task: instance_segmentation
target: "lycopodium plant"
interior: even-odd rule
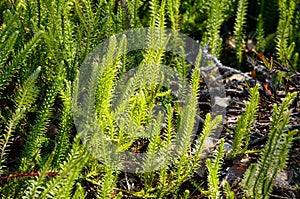
[[[220,140],[220,144],[218,147],[217,152],[213,160],[208,159],[206,162],[206,164],[208,171],[208,181],[209,189],[208,194],[209,198],[216,199],[220,198],[221,196],[220,181],[219,183],[220,176],[220,172],[224,154],[224,139],[222,139]]]
[[[244,41],[245,39],[244,28],[246,20],[247,6],[248,3],[247,0],[239,0],[238,3],[237,14],[235,23],[234,28],[234,35],[236,42],[236,53],[239,63],[241,63],[242,59],[242,53]]]
[[[234,138],[232,148],[230,152],[230,156],[234,157],[239,154],[243,154],[247,149],[249,144],[250,137],[252,133],[255,122],[257,111],[259,100],[259,85],[254,86],[256,87],[250,88],[250,98],[248,102],[246,103],[245,112],[238,118],[236,127],[234,131]]]
[[[1,136],[0,149],[1,149],[0,160],[0,175],[4,174],[5,165],[2,164],[6,162],[8,152],[11,151],[11,145],[14,139],[13,135],[17,127],[22,119],[26,116],[26,112],[27,112],[31,109],[34,102],[38,93],[38,89],[35,84],[41,68],[39,67],[32,74],[24,83],[17,94],[16,99],[16,106],[17,108],[10,119],[7,121],[9,121],[7,126],[6,126],[5,130]]]
[[[224,1],[220,0],[214,1],[215,0],[211,0],[207,2],[209,3],[208,9],[209,9],[208,13],[208,17],[206,23],[206,34],[203,40],[203,44],[208,44],[210,48],[210,53],[213,55],[218,57],[221,49],[222,41],[222,40],[219,35],[221,26],[227,16],[228,7],[230,7],[231,3],[230,1]]]
[[[222,58],[227,36],[234,36],[237,42],[237,55],[242,67],[243,60],[242,46],[245,38],[250,36],[257,45],[257,52],[278,59],[283,68],[292,69],[299,66],[299,26],[300,18],[297,0],[261,0],[259,6],[244,0],[201,0],[197,1],[191,0],[97,0],[17,0],[19,1],[0,1],[0,198],[117,198],[128,197],[151,198],[190,198],[195,194],[189,183],[196,184],[199,196],[215,198],[225,195],[229,198],[234,198],[234,192],[228,183],[221,183],[222,159],[234,159],[238,155],[248,153],[251,131],[254,127],[259,96],[256,87],[250,89],[251,96],[234,132],[234,139],[232,149],[228,154],[222,150],[222,141],[213,159],[206,162],[206,157],[203,153],[205,142],[221,122],[222,118],[207,114],[200,115],[204,119],[198,132],[193,132],[195,128],[195,116],[199,116],[198,105],[201,77],[200,65],[206,61],[202,59],[201,50],[193,69],[184,57],[186,45],[179,47],[177,56],[163,50],[167,44],[180,45],[185,43],[181,38],[168,38],[167,28],[185,33],[197,41],[215,56]],[[278,171],[284,168],[294,131],[289,132],[287,128],[290,111],[287,107],[296,94],[288,95],[281,106],[275,106],[270,131],[269,139],[258,163],[251,165],[243,180],[246,197],[267,198],[272,190],[272,183]],[[85,80],[96,93],[93,97],[85,98],[89,108],[95,107],[95,113],[90,109],[85,112],[73,105],[81,104],[75,100],[80,95],[78,79],[80,68],[93,49],[110,37],[111,41],[105,50],[106,54],[100,61],[104,67],[100,74],[96,67],[84,72],[92,74],[91,78]],[[146,49],[125,53],[128,48],[128,39],[125,35],[118,42],[113,36],[126,30],[141,27],[159,28],[146,36]],[[179,100],[170,92],[170,85],[161,86],[165,77],[160,74],[162,64],[167,66],[181,75],[180,84],[190,88],[184,101]],[[123,157],[114,155],[126,150],[132,152],[137,151],[146,154],[140,162],[140,168],[149,171],[144,173],[130,174],[122,171],[126,165],[119,165]],[[78,112],[83,111],[82,116],[90,119],[79,128],[75,127],[73,117]],[[126,72],[132,74],[133,78],[124,85],[116,84]],[[197,173],[200,168],[209,177],[199,179]],[[103,149],[90,155],[92,147]],[[246,16],[254,21],[255,25],[247,24]],[[80,139],[85,132],[90,143]],[[164,112],[155,111],[157,105],[164,108]],[[197,140],[191,139],[193,133],[197,133]],[[131,166],[139,161],[132,161],[126,166]],[[141,66],[137,71],[132,70],[137,66]],[[113,161],[116,165],[104,164]],[[154,162],[159,155],[160,161]],[[91,148],[82,147],[90,144]],[[236,63],[229,63],[235,67]],[[256,12],[251,12],[255,8]]]
[[[291,110],[288,109],[288,106],[292,103],[295,98],[297,94],[295,93],[289,93],[284,100],[280,106],[275,103],[271,122],[269,138],[263,151],[258,162],[258,163],[250,165],[244,177],[243,182],[243,186],[246,191],[246,195],[252,198],[269,198],[273,187],[273,183],[277,173],[286,167],[286,162],[288,158],[288,153],[292,144],[293,136],[296,134],[297,130],[289,131],[287,127],[288,127],[290,118]]]
[[[295,14],[294,14],[296,7],[296,1],[294,0],[288,1],[284,0],[280,0],[278,3],[279,9],[279,20],[277,29],[276,40],[276,54],[281,63],[288,66],[291,64],[290,68],[295,67],[297,63],[298,55],[299,57],[299,52],[294,52],[295,48],[295,43],[293,40],[294,29],[293,28],[293,21]]]

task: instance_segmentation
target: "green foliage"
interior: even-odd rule
[[[225,191],[224,189],[226,196],[226,198],[230,199],[234,199],[235,198],[235,194],[234,193],[231,189],[229,184],[226,180],[225,183],[225,189],[224,187]]]
[[[235,24],[234,27],[234,34],[236,42],[236,54],[239,62],[240,64],[242,60],[242,56],[243,44],[245,39],[244,32],[244,28],[246,20],[247,4],[247,0],[240,0],[239,2],[238,0],[238,5]]]
[[[84,148],[79,141],[79,137],[77,137],[72,147],[73,147],[69,154],[69,156],[66,161],[65,161],[60,165],[60,169],[58,172],[57,176],[49,181],[45,185],[41,187],[42,191],[40,192],[32,192],[36,195],[32,198],[38,196],[42,198],[69,198],[72,194],[73,185],[80,175],[80,172],[88,160],[89,156]],[[37,181],[44,176],[40,175]],[[30,186],[28,189],[31,190]],[[34,185],[37,186],[39,185]]]
[[[289,60],[293,63],[297,63],[298,53],[300,52],[294,52],[295,46],[295,42],[293,42],[293,35],[297,32],[294,32],[293,25],[292,21],[293,21],[294,14],[296,5],[296,1],[292,0],[289,1],[285,0],[280,0],[279,3],[279,12],[280,16],[278,25],[277,29],[276,42],[276,50],[278,59],[285,65],[289,65],[288,60]]]
[[[100,199],[101,198],[110,198],[112,194],[118,178],[118,172],[114,169],[108,166],[105,166],[104,172],[105,172],[103,177],[101,180],[100,188],[98,191]]]
[[[4,72],[3,69],[1,73],[0,84],[0,92],[4,90],[9,83],[10,83],[11,79],[20,68],[21,64],[21,62],[30,52],[35,46],[39,40],[41,36],[42,32],[39,32],[26,44],[20,52],[14,52],[17,54],[11,62],[6,66]],[[4,51],[3,56],[0,60],[5,60],[6,57],[6,60],[8,56],[11,51],[13,46],[15,43],[17,38],[18,32],[16,32],[10,37],[9,37],[8,41],[4,41],[4,42],[8,42],[9,47]],[[1,63],[5,66],[4,62]],[[4,44],[5,43],[1,44],[4,45]]]
[[[265,41],[264,34],[264,30],[263,26],[264,24],[263,19],[261,14],[260,13],[258,17],[257,32],[257,48],[258,52],[263,52],[265,47],[266,42]]]
[[[241,115],[237,122],[237,125],[235,129],[235,135],[231,152],[230,152],[232,157],[235,157],[236,155],[244,153],[246,151],[249,144],[250,134],[251,136],[252,129],[254,125],[256,115],[259,101],[259,87],[258,85],[254,86],[256,87],[250,88],[250,98],[249,100],[246,104],[245,112]]]
[[[195,118],[198,113],[200,66],[203,61],[201,49],[193,69],[184,58],[184,41],[180,38],[170,38],[165,28],[187,33],[202,44],[207,44],[211,53],[215,56],[222,58],[223,38],[232,15],[236,16],[234,27],[230,27],[237,42],[236,53],[240,64],[243,57],[242,46],[245,38],[254,32],[246,23],[246,17],[249,13],[247,0],[211,0],[207,1],[179,0],[153,0],[149,1],[135,0],[101,0],[97,1],[85,0],[36,0],[0,1],[0,156],[0,198],[121,198],[127,196],[146,198],[192,198],[193,190],[187,189],[186,183],[192,183],[203,197],[216,198],[222,197],[220,174],[223,161],[247,152],[259,100],[258,87],[250,88],[251,95],[245,111],[238,120],[232,149],[228,157],[224,150],[224,140],[222,139],[212,160],[205,160],[206,143],[212,141],[210,136],[222,121],[221,116],[213,117],[210,113],[206,115],[201,132],[195,132]],[[299,32],[300,17],[295,0],[261,1],[254,18],[259,18],[256,27],[257,52],[270,51],[272,56],[277,55],[278,61],[284,66],[289,65],[298,66]],[[289,121],[290,112],[287,108],[295,94],[288,95],[280,107],[274,106],[274,110],[269,139],[258,163],[249,168],[243,180],[243,185],[248,196],[258,198],[267,198],[272,189],[272,184],[277,173],[285,167],[294,131],[288,132],[286,128]],[[87,111],[81,115],[89,120],[82,127],[75,129],[72,113],[81,113],[81,109],[75,106],[80,93],[79,80],[79,68],[92,50],[107,38],[111,38],[103,60],[89,72],[92,78],[86,80],[88,87],[97,94],[87,97]],[[141,152],[146,152],[141,167],[149,172],[134,174],[128,179],[127,174],[119,171],[122,150],[130,150],[142,140],[146,140],[145,149]],[[125,54],[129,44],[125,35],[119,42],[112,36],[129,29],[144,26],[158,28],[147,35],[147,48]],[[160,86],[166,77],[161,74],[162,65],[168,65],[182,76],[179,80],[184,89],[190,88],[183,103],[175,98],[170,91],[170,85]],[[210,190],[204,190],[202,182],[192,179],[201,167],[201,163],[205,164],[208,173],[207,186]],[[125,85],[118,85],[124,73],[130,73],[135,66],[139,66]],[[162,49],[170,44],[179,47],[179,55],[174,55]],[[224,193],[229,198],[236,197],[225,180]],[[163,107],[164,111],[157,113],[155,109],[157,105]],[[80,140],[80,135],[86,134],[89,140]],[[191,141],[195,133],[200,133],[196,140]],[[94,158],[89,154],[89,150],[95,150]],[[90,149],[82,146],[89,141]],[[161,156],[161,161],[157,162],[157,156]],[[125,175],[125,182],[119,181]],[[91,111],[95,106],[95,114]],[[114,161],[115,165],[107,164]],[[90,132],[95,132],[91,137]]]
[[[224,21],[225,13],[226,6],[224,5],[228,2],[219,0],[215,1],[214,0],[210,0],[209,2],[209,6],[208,17],[206,26],[207,32],[207,39],[204,39],[204,42],[209,44],[209,46],[211,50],[211,54],[216,56],[220,56],[219,55],[220,50],[219,47],[222,42],[223,41],[219,38],[220,30],[221,26]]]
[[[41,161],[40,153],[42,146],[47,140],[45,136],[45,130],[47,125],[49,124],[50,110],[53,105],[58,90],[60,90],[63,77],[59,77],[60,73],[58,75],[51,86],[51,87],[47,92],[45,99],[43,103],[41,111],[39,112],[39,116],[37,120],[35,125],[33,127],[31,132],[28,136],[26,142],[27,140],[27,143],[22,153],[20,171],[23,172],[29,171],[33,169],[34,162],[38,164],[40,164],[42,160]]]
[[[252,164],[248,169],[243,180],[243,185],[246,191],[247,195],[253,198],[269,198],[269,195],[272,190],[273,182],[275,178],[277,173],[286,167],[286,162],[288,158],[288,152],[291,146],[292,142],[292,138],[298,130],[288,131],[286,128],[289,123],[289,119],[291,112],[288,107],[296,97],[297,93],[289,93],[279,107],[275,103],[274,108],[274,112],[273,112],[269,138],[265,147],[257,164]]]
[[[26,114],[30,109],[35,100],[38,93],[38,90],[35,84],[36,80],[41,69],[42,68],[38,68],[24,83],[24,85],[20,89],[17,94],[16,99],[16,108],[17,108],[11,117],[6,127],[5,131],[1,136],[1,143],[0,149],[1,147],[0,164],[0,175],[3,175],[5,166],[5,165],[2,164],[6,161],[7,152],[10,150],[6,149],[12,144],[13,139],[13,135],[17,127],[17,126],[20,122],[26,115]]]
[[[178,0],[168,0],[167,3],[167,8],[170,21],[171,25],[170,25],[172,30],[180,30],[180,15],[179,11],[180,7],[180,1]]]
[[[56,143],[54,157],[54,167],[57,168],[59,164],[60,164],[66,159],[67,155],[70,150],[70,144],[69,146],[70,137],[71,137],[70,133],[72,126],[72,118],[71,105],[72,101],[71,96],[71,86],[70,82],[65,82],[65,89],[60,92],[60,95],[63,101],[63,107],[62,114],[60,120],[61,120],[60,127],[58,130],[55,143]]]
[[[209,194],[209,198],[213,198],[215,199],[220,198],[221,194],[221,192],[219,188],[220,184],[219,179],[220,172],[222,164],[222,160],[224,155],[224,139],[221,139],[220,144],[218,147],[218,150],[212,162],[209,158],[206,162],[206,164],[208,171],[208,176]]]

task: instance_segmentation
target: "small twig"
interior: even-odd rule
[[[11,174],[7,176],[4,176],[0,178],[0,184],[5,183],[10,179],[18,179],[26,177],[32,178],[33,177],[39,176],[39,173],[37,172],[32,172],[28,173],[21,173]],[[55,172],[48,172],[46,176],[49,177],[54,177],[58,174]]]
[[[248,80],[254,80],[253,78],[243,73],[243,72],[233,68],[223,65],[217,58],[213,56],[208,53],[206,47],[204,47],[203,50],[203,57],[214,62],[219,69],[222,69],[228,71],[232,73],[239,74],[243,77]],[[197,50],[199,49],[195,50],[186,54],[185,57],[186,57],[188,62],[193,65],[195,63],[192,60],[194,59],[192,58],[189,59],[188,56],[192,56],[198,54]],[[211,67],[207,68],[203,67],[200,67],[202,71],[208,72],[209,71],[213,69]]]
[[[247,75],[246,75],[242,72],[236,69],[226,66],[223,65],[218,59],[213,56],[209,54],[206,54],[204,55],[205,57],[206,58],[213,61],[216,65],[218,68],[229,71],[233,73],[239,74],[245,78],[245,79],[249,80],[253,80],[253,78]]]
[[[131,191],[131,184],[130,186],[128,179],[126,171],[125,173],[125,178],[127,186],[127,190],[130,191]]]

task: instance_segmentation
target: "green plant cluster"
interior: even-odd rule
[[[210,53],[221,58],[224,41],[222,37],[224,27],[233,16],[235,20],[231,28],[237,43],[236,58],[238,63],[242,61],[243,44],[247,36],[253,34],[259,50],[271,52],[282,64],[291,69],[299,65],[298,53],[300,44],[299,25],[300,17],[296,0],[259,1],[255,3],[245,0],[211,0],[207,1],[177,0],[100,0],[96,1],[88,0],[13,0],[0,2],[0,180],[0,198],[122,198],[124,194],[139,198],[189,198],[191,191],[182,185],[191,180],[203,161],[202,153],[206,139],[221,122],[222,118],[207,114],[197,143],[190,144],[190,139],[193,129],[199,95],[199,79],[202,72],[198,70],[201,59],[201,50],[194,70],[184,60],[163,50],[157,50],[152,48],[122,55],[126,49],[127,41],[125,36],[120,43],[110,42],[105,59],[105,68],[100,79],[91,79],[90,84],[96,91],[96,99],[88,99],[90,104],[96,106],[97,125],[101,126],[98,136],[104,136],[114,142],[119,150],[128,150],[137,142],[136,138],[128,133],[132,131],[139,132],[140,128],[151,123],[148,136],[140,135],[149,141],[146,151],[149,155],[144,162],[144,167],[150,169],[155,158],[150,154],[169,145],[176,132],[180,132],[179,149],[181,155],[177,157],[174,163],[157,171],[135,174],[131,179],[137,179],[135,183],[120,182],[121,176],[127,175],[110,166],[100,163],[84,146],[75,128],[72,112],[81,110],[74,110],[74,98],[78,93],[78,82],[79,68],[89,54],[99,43],[116,34],[133,28],[146,27],[158,28],[162,31],[154,33],[147,38],[150,45],[166,28],[184,32],[208,45]],[[269,139],[258,163],[251,166],[246,173],[243,183],[246,196],[257,198],[268,198],[275,176],[285,166],[294,133],[285,129],[289,122],[290,111],[288,106],[296,96],[291,93],[280,106],[275,105]],[[220,186],[220,172],[223,160],[247,152],[251,130],[255,120],[257,104],[259,99],[258,87],[251,89],[250,99],[235,131],[235,138],[233,148],[227,155],[224,151],[224,139],[220,142],[215,157],[206,161],[208,175],[206,188],[202,188],[198,182],[192,182],[202,195],[211,198],[219,198],[224,192],[229,199],[234,197],[229,185]],[[185,105],[182,109],[167,89],[159,87],[159,64],[169,64],[186,78],[182,82],[188,82],[191,88]],[[145,69],[148,75],[143,77],[143,70],[137,72],[134,80],[125,87],[120,104],[114,113],[110,109],[116,82],[121,75],[140,63],[153,66]],[[166,120],[159,114],[154,122],[152,118],[154,105],[159,101],[166,109]],[[247,28],[248,14],[257,19],[257,24],[253,30]],[[274,16],[272,12],[276,13],[277,20],[273,27],[267,28]],[[90,143],[94,146],[103,146],[107,144],[106,140]],[[116,118],[126,118],[132,123],[117,123]],[[259,13],[252,12],[253,8],[261,8]],[[161,123],[165,123],[165,128],[161,129]],[[146,86],[136,88],[141,83]],[[86,129],[94,128],[87,124]]]

